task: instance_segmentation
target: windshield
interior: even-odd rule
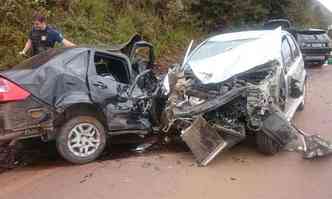
[[[41,53],[32,57],[17,65],[12,68],[16,70],[23,69],[33,69],[37,68],[46,63],[51,59],[58,55],[62,53],[67,49],[64,48],[60,48],[56,49],[51,49],[47,51]]]
[[[245,43],[255,40],[256,39],[244,39],[242,40],[222,41],[208,41],[198,48],[189,59],[193,61],[209,58],[233,49]]]

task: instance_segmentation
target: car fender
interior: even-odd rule
[[[74,104],[83,103],[94,105],[89,94],[85,92],[81,91],[76,91],[68,94],[66,94],[58,98],[57,102],[55,104],[55,108],[58,109],[63,110],[70,106]]]

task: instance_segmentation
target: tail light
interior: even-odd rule
[[[31,95],[30,94],[30,93],[17,85],[14,83],[6,79],[0,77],[0,102],[19,101],[24,100]]]

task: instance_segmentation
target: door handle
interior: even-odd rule
[[[93,83],[93,85],[101,89],[105,89],[108,87],[103,83],[98,81],[98,82]]]

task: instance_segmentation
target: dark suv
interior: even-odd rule
[[[296,37],[301,49],[304,59],[307,64],[317,63],[318,64],[324,64],[328,59],[330,55],[331,50],[330,43],[330,39],[326,32],[327,31],[316,29],[311,29],[307,30],[297,30],[296,33]]]

